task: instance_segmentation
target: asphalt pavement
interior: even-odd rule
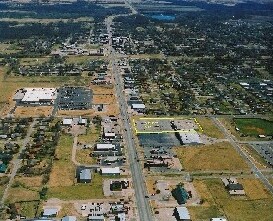
[[[132,176],[135,193],[136,202],[138,210],[139,217],[141,221],[153,221],[154,219],[149,201],[150,200],[144,196],[147,196],[147,192],[144,180],[142,168],[140,164],[137,160],[137,150],[133,135],[132,129],[130,124],[130,120],[128,112],[128,108],[125,96],[123,92],[122,77],[119,72],[118,66],[116,63],[116,59],[118,59],[116,53],[112,47],[112,40],[111,42],[112,32],[111,26],[112,24],[112,19],[115,17],[108,17],[106,20],[107,29],[110,40],[109,45],[109,52],[110,50],[109,58],[112,69],[118,102],[120,109],[120,113],[124,128],[124,138],[126,142],[128,150],[128,155]]]

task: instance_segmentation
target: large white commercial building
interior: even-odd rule
[[[55,88],[22,88],[18,90],[17,91],[14,96],[13,100],[24,104],[41,105],[52,105],[57,97],[57,89]]]

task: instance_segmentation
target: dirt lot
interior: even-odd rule
[[[174,210],[174,208],[160,208],[155,210],[155,211],[158,211],[158,214],[155,214],[155,217],[156,221],[166,221],[166,217],[168,217],[168,221],[176,221],[177,219],[173,216]]]
[[[103,86],[93,85],[89,87],[92,89],[94,95],[111,95],[115,93],[114,90],[113,86]]]
[[[46,116],[46,117],[50,116],[53,110],[53,107],[49,106],[43,107],[24,107],[21,106],[17,107],[14,114],[15,114],[15,117],[33,117]]]
[[[115,96],[113,95],[94,95],[93,98],[93,104],[111,104],[115,102],[116,102]]]
[[[89,117],[97,115],[95,112],[95,110],[91,109],[87,110],[68,110],[70,111],[63,110],[59,110],[58,112],[58,116],[62,117],[69,116],[87,116]]]

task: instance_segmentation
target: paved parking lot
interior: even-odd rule
[[[266,160],[269,164],[273,166],[273,144],[252,144],[252,147]]]
[[[140,118],[134,122],[134,125],[137,133],[171,133],[175,131],[175,130],[180,131],[178,130],[185,131],[194,129],[196,130],[200,129],[198,124],[196,123],[194,119],[164,118]]]

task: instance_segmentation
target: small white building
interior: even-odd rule
[[[78,118],[64,118],[62,124],[65,126],[80,125],[87,125],[87,119],[85,118],[80,117]]]
[[[230,178],[222,178],[222,182],[224,183],[225,187],[229,192],[230,195],[238,196],[243,195],[245,195],[245,192],[243,187],[242,184],[238,183],[237,179],[233,177],[228,177]]]
[[[101,168],[101,174],[104,175],[120,175],[120,168],[118,167],[112,167],[114,168],[110,167],[105,167]]]
[[[113,150],[115,149],[115,145],[113,144],[96,144],[96,150],[100,151],[104,151]]]
[[[227,221],[227,219],[225,218],[211,218],[210,221]]]
[[[175,216],[178,221],[191,221],[190,215],[188,209],[185,207],[176,207],[175,210]]]
[[[43,215],[45,217],[56,217],[59,211],[59,209],[57,208],[44,208]]]
[[[71,118],[65,118],[64,117],[63,122],[62,124],[65,126],[69,126],[72,125],[73,119]]]
[[[112,132],[108,132],[104,133],[104,138],[110,139],[114,139],[116,136],[116,134]]]
[[[76,216],[66,216],[62,218],[61,221],[76,221],[76,219],[77,221]]]
[[[126,221],[126,214],[124,213],[118,213],[117,217],[119,221]]]
[[[145,105],[143,104],[139,104],[133,103],[131,106],[132,109],[138,112],[144,112],[145,110]]]

